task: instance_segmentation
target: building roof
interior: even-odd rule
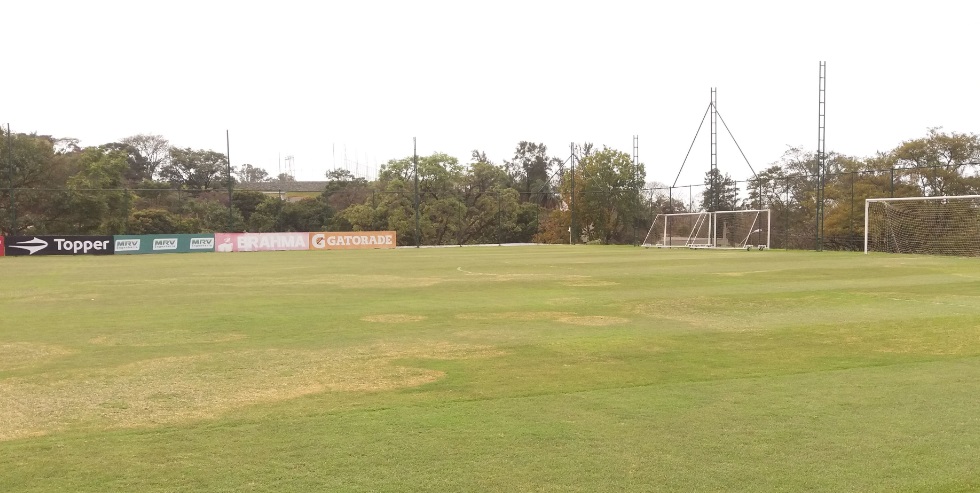
[[[250,190],[264,192],[322,192],[326,187],[329,181],[286,181],[273,180],[262,182],[236,183],[235,188],[239,190]]]

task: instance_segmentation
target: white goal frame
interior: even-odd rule
[[[659,248],[692,248],[696,245],[701,246],[710,246],[710,241],[713,223],[712,219],[712,213],[702,211],[698,212],[670,213],[657,214],[647,234],[647,239],[657,226],[658,218],[664,218],[663,235],[661,238],[661,243],[655,244],[643,243],[648,247],[653,246]],[[694,223],[689,234],[685,240],[682,235],[677,237],[684,240],[683,244],[674,245],[672,241],[670,244],[664,244],[663,240],[669,236],[667,234],[668,222],[671,218],[680,218],[684,217],[693,217]],[[706,241],[703,243],[697,243],[702,240]]]
[[[765,226],[765,243],[753,245],[760,249],[768,249],[771,241],[771,211],[767,209],[744,209],[726,211],[673,213],[657,214],[645,238],[649,238],[654,231],[660,218],[664,218],[663,232],[660,243],[654,244],[647,243],[644,239],[643,247],[673,248],[684,247],[694,249],[706,248],[715,249],[737,249],[750,248],[749,240],[753,234],[760,232],[762,228],[761,219],[764,214]],[[748,234],[733,246],[729,245],[719,246],[718,221],[718,216],[728,214],[751,214],[756,213],[748,230]],[[683,217],[694,217],[695,221],[688,237],[677,236],[684,241],[683,244],[665,244],[663,239],[667,238],[668,221],[672,218],[680,218]]]
[[[864,253],[869,255],[869,246],[870,208],[872,203],[903,202],[910,202],[917,201],[921,202],[932,201],[938,201],[947,202],[953,200],[973,200],[980,203],[980,195],[958,195],[954,196],[932,196],[885,198],[873,198],[865,199],[864,244]],[[980,243],[980,236],[976,239]]]

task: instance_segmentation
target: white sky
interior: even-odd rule
[[[518,140],[544,142],[554,156],[568,157],[569,143],[587,141],[632,153],[632,135],[639,135],[639,153],[650,180],[672,184],[710,100],[710,87],[718,87],[718,109],[757,172],[778,160],[788,146],[817,147],[818,61],[827,61],[827,150],[860,157],[892,149],[905,140],[923,137],[933,125],[957,132],[980,133],[976,22],[980,4],[966,1],[702,1],[698,2],[584,1],[236,1],[48,1],[4,2],[0,122],[10,122],[13,130],[79,138],[83,145],[96,145],[139,133],[161,134],[177,146],[225,151],[225,130],[230,130],[232,164],[252,163],[277,175],[279,156],[294,155],[297,179],[322,179],[326,170],[344,166],[344,148],[352,171],[374,174],[376,163],[412,155],[412,137],[418,137],[419,154],[443,151],[468,163],[471,149],[483,150],[497,164],[511,157]],[[700,183],[710,164],[707,121],[677,185]],[[734,144],[719,123],[719,169],[740,179],[751,175]]]

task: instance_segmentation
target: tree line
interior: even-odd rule
[[[694,210],[772,209],[775,242],[787,247],[808,248],[813,235],[817,193],[816,155],[795,148],[748,181],[737,182],[726,173],[708,172],[695,197],[692,187],[685,202],[679,189],[645,181],[645,166],[623,151],[583,143],[573,157],[552,156],[544,144],[519,141],[511,158],[495,164],[482,151],[473,151],[467,163],[443,153],[390,160],[381,167],[376,180],[369,181],[342,169],[328,171],[323,188],[299,200],[282,200],[280,196],[246,189],[245,183],[277,181],[280,189],[289,190],[288,175],[273,176],[251,163],[231,168],[224,153],[175,146],[159,135],[136,135],[98,146],[80,147],[77,140],[34,134],[1,135],[0,142],[0,180],[6,190],[0,198],[0,232],[30,234],[164,234],[218,231],[311,231],[396,230],[400,244],[460,244],[514,242],[629,244],[642,239],[656,214]],[[826,157],[824,234],[845,249],[863,227],[863,200],[867,197],[972,194],[980,193],[980,136],[930,129],[925,137],[904,142],[894,149],[869,158],[857,158],[831,152]]]

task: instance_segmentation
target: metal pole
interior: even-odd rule
[[[717,161],[718,157],[717,150],[717,109],[716,104],[717,95],[716,88],[711,88],[711,114],[710,125],[711,133],[710,142],[711,148],[710,175],[710,184],[711,190],[708,203],[708,212],[716,211],[719,207],[718,200],[720,192],[719,187]]]
[[[497,195],[498,215],[497,213],[498,219],[498,226],[497,231],[498,241],[498,245],[502,245],[502,236],[501,232],[502,224],[502,218],[501,193],[499,191],[495,194]]]
[[[420,224],[419,201],[419,191],[418,189],[419,185],[418,168],[417,145],[416,137],[413,137],[413,158],[414,180],[414,197],[415,219],[415,237],[416,247],[420,248]]]
[[[570,144],[571,155],[570,159],[571,167],[571,187],[570,208],[571,216],[569,233],[570,239],[570,244],[575,244],[574,235],[575,237],[575,189],[575,147],[574,142]]]
[[[230,139],[229,132],[226,128],[226,147],[227,169],[228,191],[229,204],[228,209],[229,209],[228,222],[228,231],[230,232],[234,231],[233,202],[233,186],[231,170],[230,149]]]
[[[865,211],[864,234],[864,253],[868,255],[868,235],[869,219],[868,215],[869,209],[869,201],[865,199]]]
[[[850,207],[850,213],[849,224],[850,234],[853,241],[854,234],[853,227],[854,211],[854,192],[856,172],[852,172],[851,175]]]
[[[15,175],[14,172],[14,165],[12,155],[12,136],[9,122],[7,125],[7,149],[9,180],[9,191],[11,215],[11,222],[10,229],[11,235],[17,235],[17,217],[14,184]]]

